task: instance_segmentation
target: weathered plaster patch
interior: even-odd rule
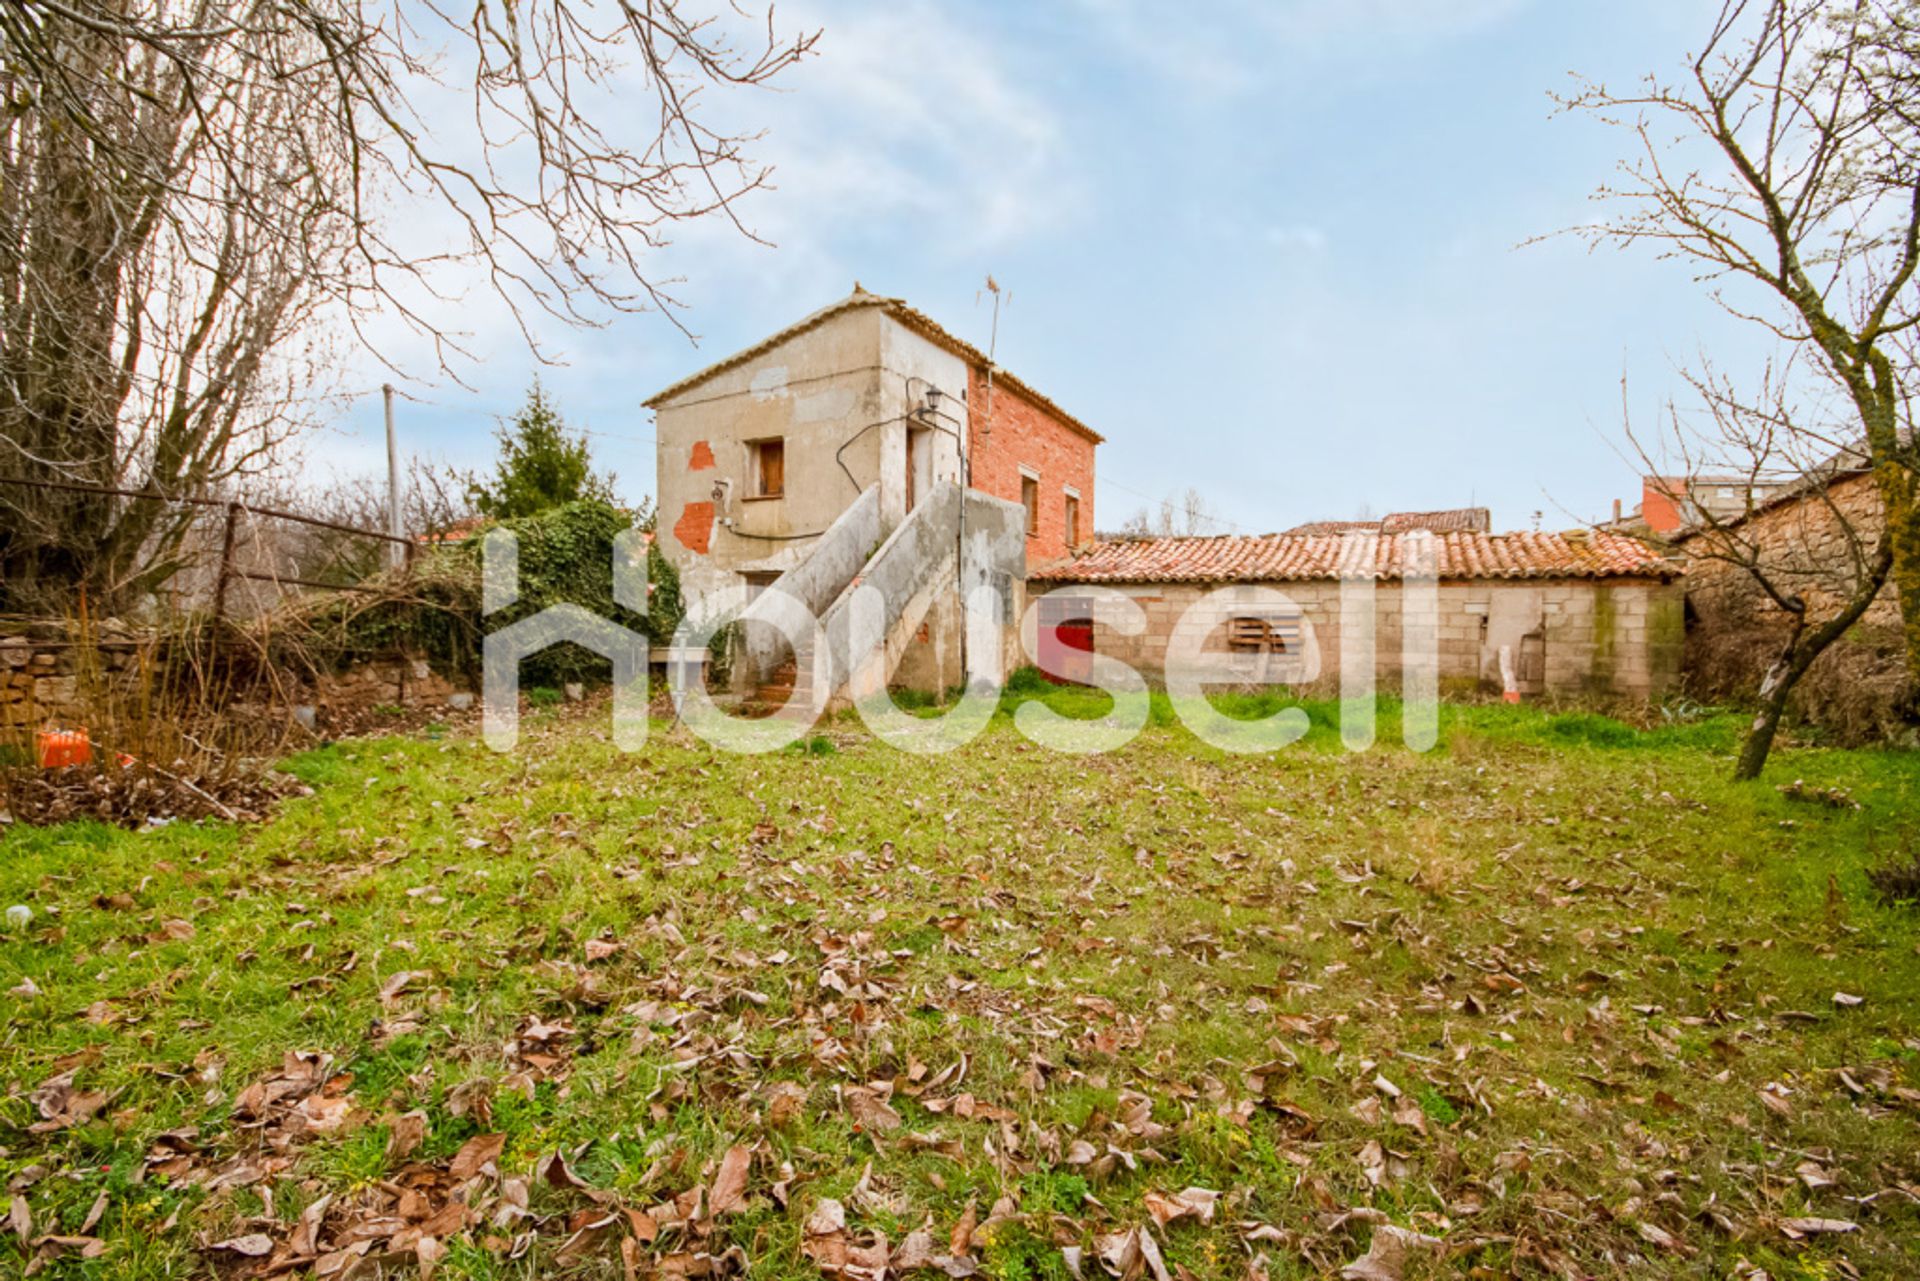
[[[849,388],[833,388],[797,399],[793,408],[793,421],[797,423],[808,423],[837,420],[850,417],[855,408],[857,397],[855,391]]]
[[[681,516],[674,526],[674,534],[683,546],[696,553],[704,555],[709,552],[714,513],[713,502],[687,502]]]
[[[697,471],[716,467],[716,461],[708,441],[701,440],[695,442],[692,446],[689,465],[689,471]]]
[[[756,399],[763,400],[771,399],[786,394],[789,377],[787,367],[783,365],[766,367],[755,373],[749,384],[749,390]]]

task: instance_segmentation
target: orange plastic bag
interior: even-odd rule
[[[45,730],[35,736],[40,767],[44,769],[54,769],[89,763],[91,759],[91,746],[89,734],[84,730],[65,731]]]

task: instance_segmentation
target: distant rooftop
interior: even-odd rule
[[[1380,520],[1339,520],[1306,522],[1283,532],[1289,535],[1333,535],[1356,532],[1400,533],[1423,529],[1435,532],[1487,532],[1491,529],[1490,510],[1484,506],[1431,511],[1392,513]]]

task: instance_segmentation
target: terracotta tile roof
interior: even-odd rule
[[[982,371],[992,366],[996,380],[1019,393],[1075,431],[1098,445],[1104,438],[1032,386],[989,360],[987,354],[951,333],[901,299],[869,293],[857,284],[850,295],[755,343],[660,390],[642,403],[653,409],[720,374],[748,363],[783,343],[809,331],[846,312],[867,307],[879,307],[899,323]]]
[[[1305,581],[1353,576],[1401,577],[1411,535],[1385,535],[1375,538],[1279,534],[1254,536],[1145,538],[1096,543],[1077,555],[1032,569],[1028,579],[1041,582],[1122,583],[1179,582],[1204,583]],[[1639,539],[1600,530],[1563,533],[1433,533],[1438,576],[1444,579],[1531,579],[1536,578],[1677,577],[1681,570]],[[1368,542],[1375,550],[1369,564],[1364,557]]]

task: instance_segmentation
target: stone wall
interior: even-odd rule
[[[1523,668],[1522,692],[1650,698],[1666,693],[1677,683],[1683,644],[1683,598],[1680,584],[1649,579],[1565,580],[1447,580],[1436,587],[1434,615],[1442,690],[1498,690],[1501,686],[1499,655],[1504,645]],[[1095,651],[1121,659],[1162,685],[1169,639],[1183,613],[1198,605],[1210,626],[1205,652],[1230,653],[1225,628],[1229,618],[1286,609],[1263,597],[1195,585],[1173,584],[1118,587],[1147,617],[1144,633],[1129,637],[1115,629],[1115,606],[1098,604],[1092,609]],[[1273,682],[1330,686],[1338,680],[1341,651],[1341,587],[1336,581],[1261,584],[1258,591],[1278,593],[1302,618],[1300,651],[1285,664],[1267,663]],[[1383,692],[1397,692],[1402,668],[1403,592],[1399,582],[1382,582],[1374,586],[1375,664]],[[1029,623],[1029,654],[1037,643]]]
[[[1815,616],[1834,613],[1851,593],[1856,567],[1850,537],[1870,548],[1883,526],[1882,505],[1872,476],[1863,474],[1844,477],[1827,488],[1827,499],[1803,498],[1765,509],[1731,531],[1742,544],[1756,549],[1761,563],[1785,588],[1807,596]],[[1715,555],[1725,536],[1706,532],[1679,541],[1678,548],[1684,558],[1689,599],[1697,626],[1715,629],[1786,625],[1786,619],[1747,570]],[[1889,584],[1861,622],[1868,628],[1893,628],[1899,625],[1898,603]]]
[[[125,682],[136,665],[141,642],[117,626],[97,637],[91,649],[78,648],[70,642],[66,628],[58,624],[31,624],[12,631],[0,630],[0,731],[21,731],[78,724],[84,720],[86,687],[102,682]]]
[[[1689,614],[1684,668],[1688,690],[1700,698],[1745,700],[1756,696],[1760,678],[1787,640],[1793,619],[1774,604],[1748,570],[1715,554],[1725,535],[1705,532],[1677,543],[1685,559]],[[1782,502],[1741,523],[1731,532],[1754,550],[1777,584],[1808,599],[1814,618],[1831,617],[1850,595],[1858,573],[1851,538],[1871,546],[1883,526],[1882,505],[1872,476],[1846,475],[1829,486],[1825,496]],[[1910,682],[1901,641],[1899,604],[1890,583],[1881,591],[1859,624],[1818,658],[1795,689],[1789,706],[1792,715],[1827,731],[1836,742],[1912,741],[1915,731],[1903,712]]]
[[[82,638],[63,623],[54,621],[0,627],[0,738],[20,741],[39,729],[96,728],[142,701],[143,668],[151,671],[165,641],[161,636],[136,631],[108,620]],[[230,712],[284,717],[292,707],[317,707],[324,722],[329,711],[347,715],[382,706],[465,708],[475,697],[460,683],[432,670],[426,660],[394,658],[363,663],[313,682],[303,673],[283,671],[278,682],[262,681],[257,690],[240,692]]]

